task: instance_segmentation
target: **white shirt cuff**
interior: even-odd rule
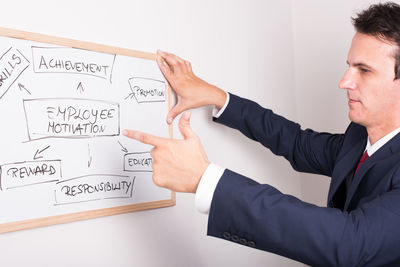
[[[223,107],[219,110],[218,109],[218,108],[214,106],[213,111],[212,109],[212,113],[213,117],[218,118],[219,118],[222,113],[223,113],[227,106],[229,102],[230,97],[229,94],[230,93],[225,92],[226,94],[226,101]]]
[[[211,163],[207,168],[200,180],[196,193],[195,198],[195,205],[197,210],[202,213],[207,214],[209,213],[214,192],[219,181],[222,176],[225,170],[226,169]]]

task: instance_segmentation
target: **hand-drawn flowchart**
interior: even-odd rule
[[[154,60],[55,45],[0,36],[0,123],[3,129],[1,134],[0,145],[3,149],[0,156],[0,224],[10,222],[110,207],[162,200],[171,198],[171,191],[156,187],[151,181],[152,161],[149,147],[121,136],[121,130],[126,128],[137,129],[168,137],[169,133],[168,128],[164,121],[168,110],[167,88],[166,83]]]

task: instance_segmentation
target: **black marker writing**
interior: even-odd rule
[[[152,170],[152,164],[153,160],[151,156],[150,152],[137,152],[133,153],[129,153],[124,155],[124,169],[125,171],[134,172],[151,172]]]
[[[161,91],[157,89],[145,89],[138,87],[140,86],[136,86],[133,88],[136,93],[137,96],[146,97],[150,97],[148,96],[155,97],[153,96],[161,97],[165,97],[165,93],[164,90]]]
[[[114,118],[116,110],[112,108],[110,109],[87,109],[77,108],[73,106],[64,107],[56,106],[58,107],[52,106],[48,106],[46,109],[48,118],[52,120],[59,118],[66,122],[68,121],[75,120],[87,121],[92,124],[95,124],[99,119],[103,120],[110,119]]]
[[[7,170],[7,175],[14,178],[27,178],[31,176],[43,175],[47,174],[48,175],[53,175],[56,173],[56,169],[52,165],[48,165],[45,163],[42,164],[37,166],[19,167],[20,168],[14,167]]]
[[[107,76],[107,69],[111,66],[100,65],[93,63],[78,62],[74,62],[70,60],[55,59],[53,58],[47,59],[43,56],[41,56],[39,66],[39,70],[47,69],[56,69],[68,71],[74,71],[80,73],[97,74]]]
[[[1,70],[0,77],[0,87],[3,85],[4,81],[8,79],[12,74],[15,68],[22,62],[20,57],[18,55],[14,54],[12,54],[11,58],[7,63]]]
[[[65,73],[87,75],[107,79],[111,80],[112,73],[115,57],[115,55],[91,51],[83,49],[79,49],[66,47],[38,47],[32,46],[33,69],[35,73]]]
[[[128,165],[131,166],[151,166],[152,162],[152,158],[144,158],[140,159],[136,158],[129,158],[128,161]]]
[[[24,106],[29,136],[30,140],[53,137],[74,138],[87,138],[97,136],[113,136],[119,134],[119,121],[120,115],[119,104],[105,101],[85,99],[61,98],[35,99],[24,100]]]
[[[57,134],[61,133],[68,134],[76,134],[81,135],[96,134],[100,134],[105,132],[106,128],[104,125],[98,125],[90,123],[83,123],[73,124],[49,122],[47,132],[50,134]]]
[[[131,93],[124,99],[131,99],[134,97],[138,103],[151,102],[166,102],[166,85],[164,81],[152,79],[152,78],[137,77],[133,77],[128,80],[130,85]]]
[[[103,183],[105,182],[103,182],[96,185],[91,185],[87,183],[71,186],[66,185],[61,188],[61,192],[68,196],[74,197],[80,194],[91,194],[100,192],[119,191],[124,191],[125,194],[128,194],[130,188],[133,182],[121,181],[117,183],[109,182]]]
[[[0,178],[3,189],[9,189],[41,184],[54,182],[59,180],[61,177],[61,160],[46,160],[40,161],[36,160],[34,161],[27,161],[23,162],[9,163],[1,165],[1,173]]]
[[[5,94],[10,87],[18,78],[22,73],[29,65],[29,61],[16,49],[12,47],[6,51],[0,58],[0,98]]]

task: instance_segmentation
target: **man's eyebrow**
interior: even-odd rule
[[[361,62],[357,62],[352,64],[351,65],[347,59],[346,62],[350,67],[350,65],[353,66],[358,67],[362,67],[370,69],[374,70],[372,69],[375,69],[371,66],[367,64]]]

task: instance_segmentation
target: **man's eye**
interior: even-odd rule
[[[360,69],[362,73],[366,73],[370,71],[369,70],[364,68],[360,68]]]

